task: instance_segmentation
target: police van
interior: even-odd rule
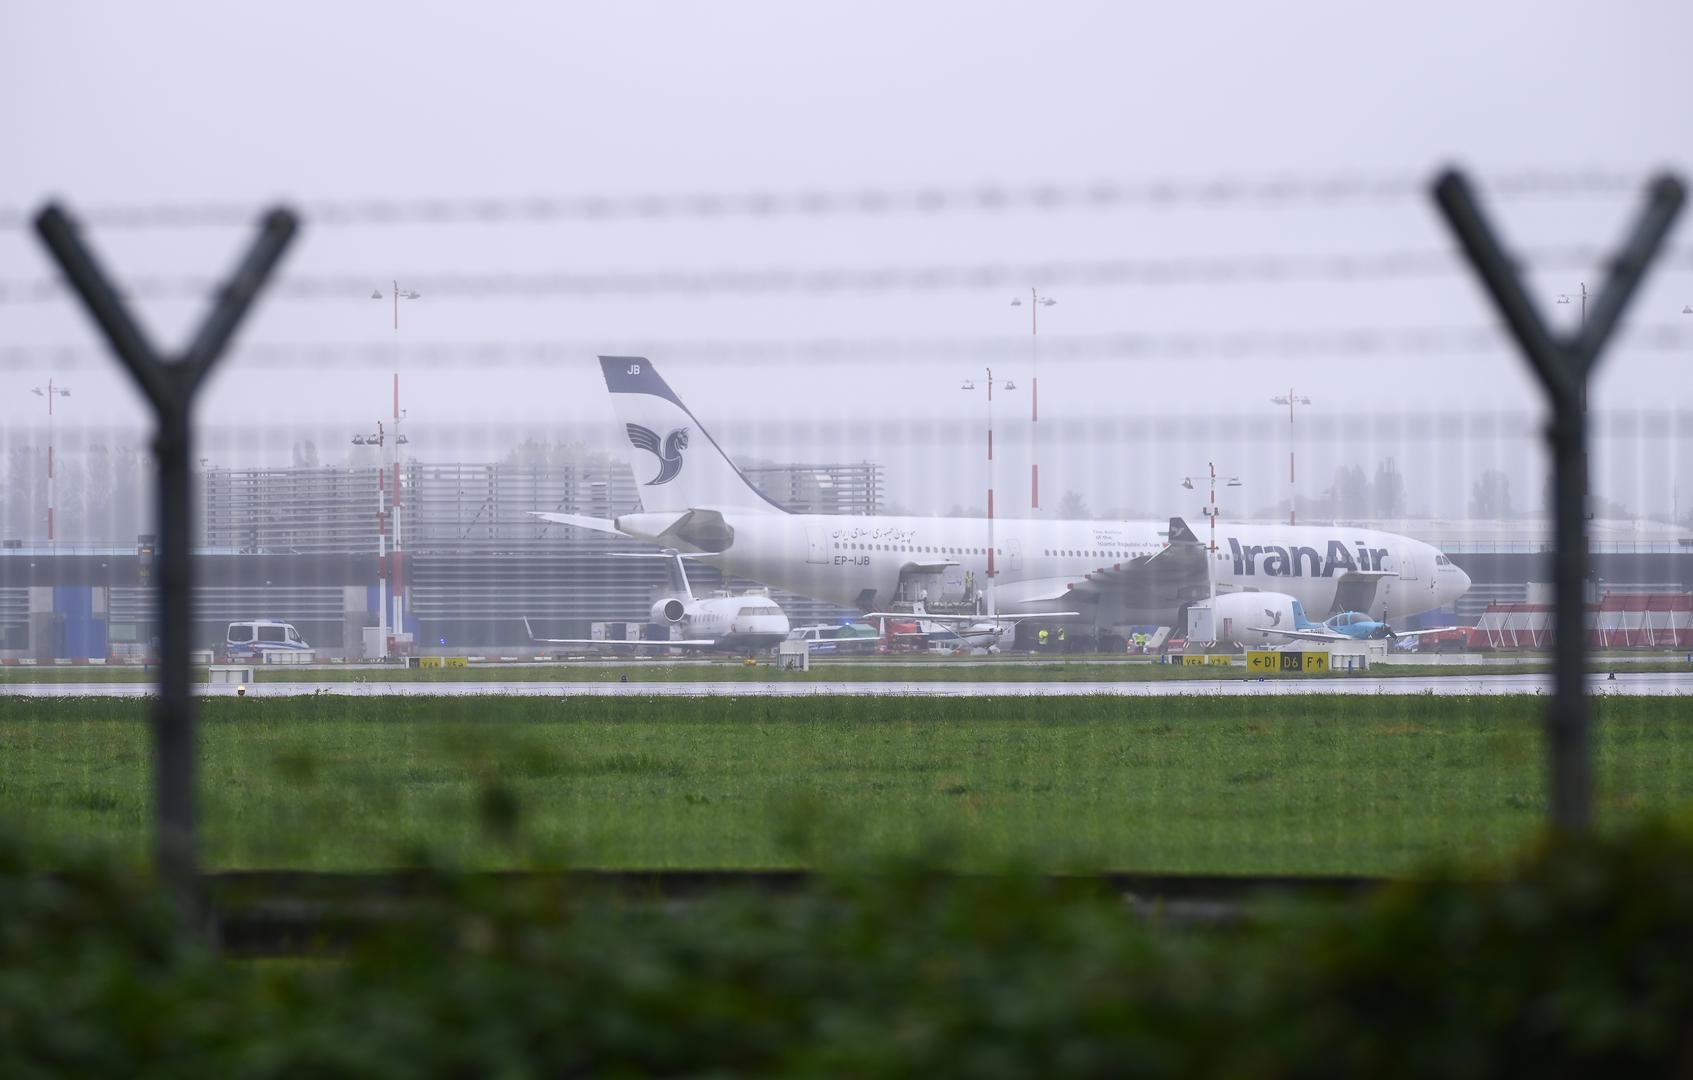
[[[809,654],[866,654],[876,652],[881,642],[881,636],[874,627],[860,624],[848,623],[811,625],[791,628],[786,640],[790,642],[806,642]]]
[[[259,619],[231,622],[226,630],[225,655],[231,661],[271,662],[295,660],[304,661],[311,657],[310,646],[290,623],[274,620]]]

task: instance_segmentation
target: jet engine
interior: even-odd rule
[[[655,602],[651,608],[650,617],[650,622],[654,624],[668,624],[673,625],[681,622],[685,615],[685,605],[682,600],[675,598],[669,598]]]
[[[1283,645],[1295,640],[1253,629],[1262,627],[1291,630],[1297,628],[1293,597],[1287,594],[1268,592],[1240,592],[1216,595],[1213,608],[1216,641],[1248,645]]]

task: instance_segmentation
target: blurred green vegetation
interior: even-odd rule
[[[955,878],[884,865],[879,873],[836,877],[795,896],[719,895],[683,904],[637,904],[556,891],[553,886],[442,877],[428,898],[395,907],[383,930],[344,953],[303,961],[242,961],[222,957],[182,923],[144,877],[102,860],[60,860],[44,875],[18,845],[0,841],[0,1075],[445,1077],[591,1074],[1130,1075],[1157,1077],[1635,1076],[1684,1074],[1693,1056],[1693,837],[1656,825],[1595,842],[1548,844],[1509,869],[1390,885],[1371,901],[1270,906],[1227,926],[1183,926],[1135,915],[1117,898],[1079,884],[1010,875]]]

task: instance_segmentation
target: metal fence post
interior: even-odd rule
[[[1550,817],[1553,827],[1571,832],[1588,828],[1592,817],[1591,712],[1587,698],[1586,581],[1589,572],[1585,528],[1585,455],[1588,435],[1583,397],[1585,383],[1650,263],[1654,260],[1685,199],[1683,185],[1674,176],[1660,176],[1649,185],[1647,205],[1612,263],[1590,318],[1577,333],[1557,337],[1547,327],[1521,286],[1515,267],[1482,214],[1467,179],[1455,170],[1441,174],[1432,188],[1436,202],[1546,390],[1553,414],[1547,430],[1553,466],[1555,534],[1555,695],[1546,721],[1549,757]]]
[[[197,844],[195,810],[196,706],[191,687],[192,582],[191,517],[192,403],[205,376],[221,354],[297,231],[297,217],[287,210],[273,210],[263,218],[259,235],[215,301],[189,347],[173,360],[158,354],[81,238],[71,217],[57,205],[50,204],[35,218],[36,231],[153,407],[157,423],[155,454],[159,467],[157,511],[159,537],[157,586],[161,619],[159,695],[154,714],[155,860],[160,875],[189,906],[196,900]]]

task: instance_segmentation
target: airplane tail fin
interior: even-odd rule
[[[760,493],[732,462],[645,357],[600,356],[602,371],[622,428],[626,454],[634,472],[645,512],[683,511],[691,508],[729,506],[782,513],[782,508]]]
[[[1320,624],[1312,623],[1307,616],[1301,602],[1297,600],[1292,600],[1292,610],[1294,618],[1294,630],[1306,630],[1319,628]]]
[[[1168,532],[1168,540],[1169,544],[1186,543],[1199,543],[1198,538],[1182,517],[1173,517],[1169,519]]]
[[[696,557],[693,553],[683,553],[674,548],[666,548],[659,552],[612,552],[608,554],[614,557],[625,558],[656,558],[666,560],[670,588],[690,600],[695,599],[685,566],[685,558]]]

